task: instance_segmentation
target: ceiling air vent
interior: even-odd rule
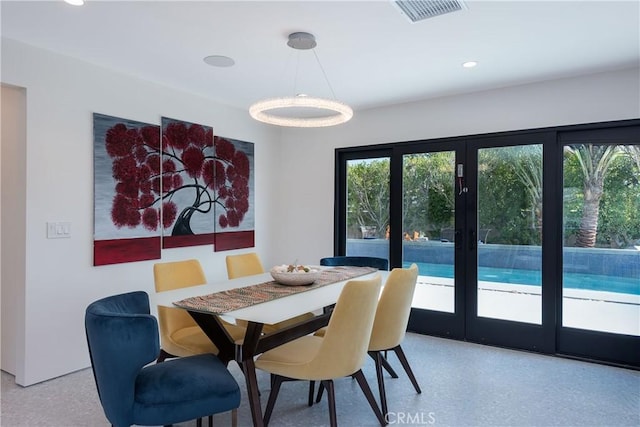
[[[436,16],[466,9],[466,5],[460,0],[419,0],[415,1],[407,0],[398,0],[393,2],[400,10],[412,23]]]

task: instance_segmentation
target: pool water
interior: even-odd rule
[[[564,273],[563,278],[564,288],[579,289],[640,295],[640,278],[633,278],[577,273]],[[541,272],[535,270],[513,269],[507,269],[479,266],[478,271],[479,280],[483,281],[529,285],[541,286]],[[453,265],[445,264],[434,264],[417,262],[420,275],[450,278],[454,277]],[[404,262],[405,267],[409,266],[412,262]]]

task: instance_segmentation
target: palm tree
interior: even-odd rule
[[[543,192],[542,181],[543,176],[542,159],[542,145],[531,145],[529,146],[517,147],[515,152],[517,157],[515,163],[515,173],[522,182],[529,197],[531,208],[531,226],[536,230],[538,237],[538,245],[542,240],[542,224]]]
[[[583,206],[581,222],[576,237],[576,247],[594,247],[596,242],[600,203],[603,193],[604,179],[608,169],[614,160],[622,154],[622,150],[617,145],[595,145],[590,143],[588,144],[579,144],[567,146],[567,150],[575,155],[578,161],[584,177],[583,194]]]

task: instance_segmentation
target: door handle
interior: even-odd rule
[[[469,233],[469,250],[473,250],[477,247],[476,246],[477,239],[475,230],[470,230]]]
[[[458,250],[462,248],[462,233],[460,230],[456,230],[454,234],[454,238],[455,248],[456,249]]]

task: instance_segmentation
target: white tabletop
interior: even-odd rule
[[[377,274],[381,274],[383,285],[389,273],[385,271],[379,271],[306,291],[225,313],[224,316],[242,320],[270,324],[274,324],[308,312],[313,312],[336,302],[338,297],[344,286],[349,280],[357,280],[370,279]],[[249,286],[274,280],[268,272],[264,274],[249,276],[209,284],[184,288],[156,293],[150,296],[151,303],[159,306],[174,307],[173,302],[192,297],[205,295],[226,290]]]

